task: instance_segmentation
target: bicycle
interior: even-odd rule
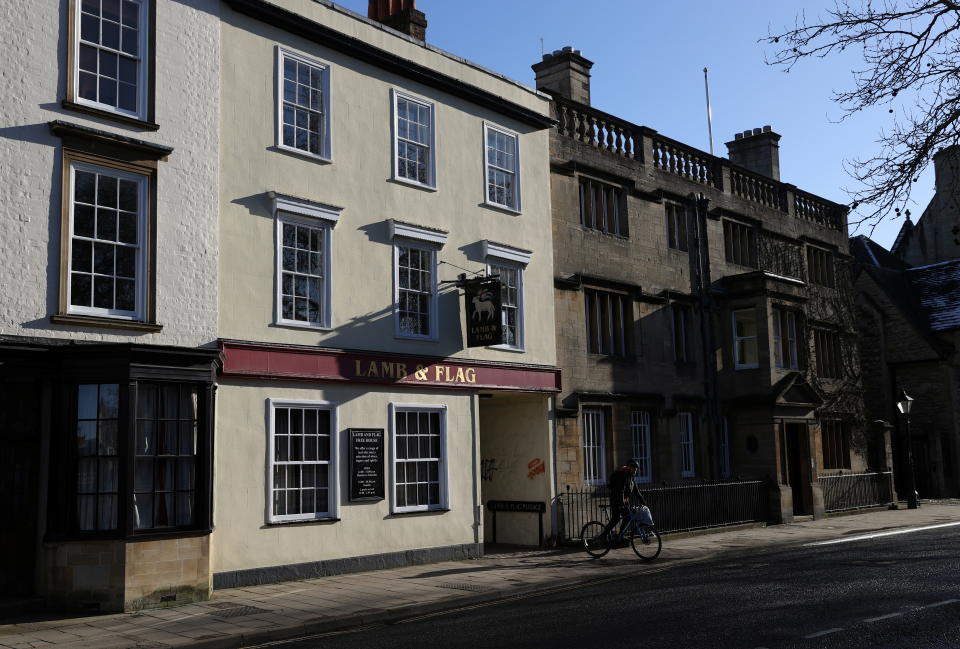
[[[629,518],[625,524],[621,523],[621,528],[619,532],[604,533],[605,524],[595,520],[585,524],[581,531],[581,542],[585,551],[594,558],[600,558],[606,555],[616,542],[628,539],[634,552],[642,561],[649,562],[658,557],[662,549],[662,540],[654,525],[650,511],[646,506],[632,506],[630,510]]]

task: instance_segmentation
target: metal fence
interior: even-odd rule
[[[638,485],[651,510],[658,530],[665,533],[701,529],[768,520],[769,505],[768,484],[764,481],[723,481],[719,482],[684,483],[672,485]],[[561,542],[577,539],[584,524],[592,520],[609,521],[607,486],[598,486],[579,491],[568,490],[558,496],[556,503]]]
[[[892,503],[892,472],[853,473],[824,476],[819,477],[819,483],[823,495],[825,511],[830,512],[868,508]]]

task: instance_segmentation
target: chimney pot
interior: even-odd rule
[[[427,24],[425,14],[416,9],[416,0],[368,0],[368,17],[378,21],[401,32],[419,40],[425,40],[425,35]]]
[[[771,132],[772,128],[770,125],[765,125],[761,128],[764,133]]]

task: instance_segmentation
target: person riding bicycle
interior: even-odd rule
[[[611,532],[621,520],[625,524],[630,515],[630,504],[631,496],[635,496],[640,505],[646,505],[645,500],[636,485],[634,479],[640,464],[635,460],[631,460],[618,468],[610,475],[609,483],[610,521],[604,529],[604,534]]]

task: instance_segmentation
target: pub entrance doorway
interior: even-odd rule
[[[788,475],[788,481],[791,488],[793,500],[793,512],[794,516],[813,515],[810,467],[810,451],[808,427],[806,423],[792,423],[788,422],[784,424],[785,428]]]
[[[39,502],[38,491],[40,468],[41,408],[40,387],[36,381],[0,380],[0,471],[0,493],[4,494],[5,506],[0,521],[0,591],[3,597],[19,597],[33,594],[34,586]]]

